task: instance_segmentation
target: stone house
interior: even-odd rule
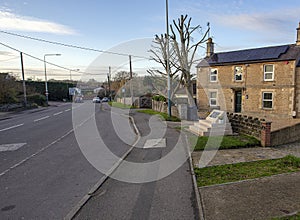
[[[242,50],[228,52],[214,53],[214,43],[210,37],[207,42],[207,51],[206,56],[197,66],[197,104],[200,112],[209,112],[213,109],[220,109],[228,112],[239,113],[247,115],[253,115],[257,117],[273,116],[279,118],[300,118],[300,22],[297,31],[297,39],[295,44],[284,45]]]

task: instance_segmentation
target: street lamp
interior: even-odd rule
[[[47,78],[46,69],[46,56],[59,56],[62,54],[45,54],[44,57],[44,64],[45,78],[45,89],[46,101],[47,107],[48,105],[48,93],[49,95],[48,90]]]
[[[74,71],[78,72],[79,71],[81,70],[79,69],[70,69],[70,82],[72,79],[71,72]]]
[[[166,27],[167,37],[166,41],[167,57],[165,58],[167,58],[166,62],[167,60],[166,66],[167,64],[167,81],[168,99],[168,114],[170,118],[171,116],[171,86],[170,69],[170,65],[169,60],[170,56],[169,45],[169,19],[168,4],[168,0],[166,0]]]

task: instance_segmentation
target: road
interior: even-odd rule
[[[178,131],[169,128],[157,118],[134,111],[130,113],[134,117],[135,125],[130,122],[127,111],[115,108],[111,109],[106,103],[100,104],[93,104],[90,100],[83,103],[67,104],[45,108],[40,111],[27,111],[0,122],[0,219],[62,219],[69,217],[75,219],[199,219],[190,169],[187,159],[186,143],[181,139]],[[160,143],[154,143],[158,138],[162,138]],[[131,163],[135,164],[133,168],[127,165]],[[96,187],[105,179],[100,188]],[[170,160],[159,160],[168,158],[171,154]],[[87,197],[86,203],[80,204]],[[140,132],[137,134],[135,124]],[[153,164],[152,169],[147,166]],[[183,162],[177,165],[177,161]],[[121,159],[126,156],[126,160]]]
[[[106,128],[110,120],[110,115],[109,111],[101,110],[99,104],[93,104],[88,101],[82,104],[66,104],[55,107],[49,107],[41,111],[27,112],[15,115],[7,120],[0,120],[0,219],[63,219],[69,212],[89,191],[99,180],[104,175],[93,167],[85,157],[78,145],[75,135],[74,128],[79,129],[84,127],[94,118],[97,126],[102,132],[109,132],[109,136],[113,136],[112,128]],[[114,154],[121,156],[128,150],[130,146],[120,142],[120,139],[112,138],[107,136],[106,144],[112,146]],[[72,114],[76,116],[81,115],[78,120],[72,120]],[[134,141],[134,137],[130,137],[127,141]],[[128,121],[128,118],[123,117],[124,122]]]

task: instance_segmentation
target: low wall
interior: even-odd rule
[[[300,123],[289,127],[288,127],[272,132],[271,133],[271,145],[274,146],[279,145],[300,141]]]
[[[232,113],[228,113],[227,116],[231,124],[233,132],[247,134],[257,138],[258,139],[262,138],[261,137],[262,123],[264,120],[244,115],[236,114]]]
[[[152,109],[155,111],[161,112],[168,113],[168,107],[167,103],[159,101],[152,100]],[[171,108],[171,112],[172,116],[178,117],[179,119],[179,113],[177,107],[173,106]]]
[[[152,106],[151,107],[152,101],[151,103],[152,98],[150,97],[144,96],[142,97],[134,97],[133,100],[134,103],[133,106],[139,108],[151,108]],[[117,98],[116,100],[117,102],[122,103],[128,105],[132,105],[132,101],[131,97],[126,97],[124,98]]]
[[[250,116],[243,115],[231,113],[227,113],[227,116],[231,124],[233,132],[237,133],[246,134],[255,137],[261,141],[261,145],[265,147],[267,146],[271,146],[272,145],[271,140],[271,122],[266,122],[264,119],[254,118]]]
[[[126,97],[122,98],[116,98],[116,102],[121,103],[127,105],[132,105],[132,98],[130,97]],[[134,106],[138,106],[139,104],[139,98],[137,97],[133,97]]]

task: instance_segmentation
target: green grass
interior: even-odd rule
[[[243,180],[269,176],[279,174],[300,171],[300,158],[290,155],[283,158],[270,160],[264,160],[260,161],[231,164],[216,166],[201,168],[195,168],[195,172],[197,179],[197,183],[199,187],[204,186],[219,184],[238,181]]]
[[[298,213],[295,215],[284,217],[274,218],[271,220],[300,220],[300,213]]]
[[[147,109],[145,110],[137,110],[137,112],[143,113],[151,115],[160,115],[163,119],[167,121],[179,122],[182,121],[178,118],[174,116],[168,117],[170,116],[166,113],[158,112],[151,109]]]
[[[215,136],[209,137],[205,136],[197,137],[195,138],[198,138],[197,143],[194,136],[192,142],[192,143],[196,143],[194,150],[196,151],[200,151],[206,149],[231,149],[244,148],[249,147],[260,146],[260,141],[253,137],[245,135],[238,135],[234,136]],[[209,139],[209,144],[208,142]]]
[[[134,107],[133,106],[122,104],[124,103],[114,102],[108,102],[109,105],[113,107],[125,109],[129,109]]]

